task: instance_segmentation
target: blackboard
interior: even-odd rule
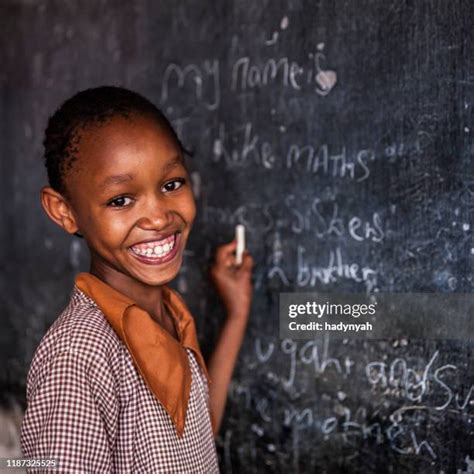
[[[1,174],[2,350],[1,392],[4,403],[24,402],[25,372],[41,337],[67,301],[75,273],[87,269],[87,254],[82,242],[64,235],[48,221],[40,208],[38,190],[46,181],[41,159],[43,131],[49,114],[65,99],[80,89],[106,84],[123,85],[141,92],[159,105],[172,120],[186,146],[195,152],[189,164],[199,213],[180,276],[175,283],[195,313],[204,352],[209,354],[223,319],[222,309],[205,276],[215,246],[231,238],[236,222],[247,226],[249,247],[255,259],[255,297],[249,327],[230,390],[224,423],[217,442],[223,473],[297,472],[466,472],[473,469],[474,362],[472,341],[435,341],[400,339],[379,341],[333,340],[295,341],[278,339],[278,293],[304,291],[368,293],[387,292],[473,292],[474,248],[473,109],[474,105],[473,4],[467,0],[441,1],[275,1],[175,2],[131,1],[63,2],[8,0],[0,5]]]

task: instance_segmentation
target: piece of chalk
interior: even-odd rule
[[[245,226],[240,224],[236,226],[235,231],[237,243],[236,252],[236,264],[241,266],[242,262],[242,258],[245,248]]]

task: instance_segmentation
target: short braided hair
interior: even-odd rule
[[[136,92],[121,87],[111,86],[96,87],[79,92],[64,102],[61,106],[49,119],[44,138],[44,157],[50,186],[63,195],[67,195],[64,179],[65,174],[71,169],[77,157],[81,136],[80,131],[96,124],[104,124],[113,118],[118,116],[129,118],[134,115],[143,115],[152,117],[165,129],[176,142],[183,154],[190,154],[183,146],[169,121],[161,111],[150,101]]]

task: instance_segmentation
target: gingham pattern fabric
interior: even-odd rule
[[[192,374],[191,390],[186,417],[184,436],[179,438],[171,419],[163,407],[151,392],[138,372],[126,347],[115,333],[94,301],[75,287],[69,304],[44,337],[35,354],[27,379],[27,409],[22,423],[21,440],[24,457],[30,458],[57,458],[60,472],[135,473],[219,473],[218,465],[209,412],[209,395],[206,378],[191,350],[186,349]]]

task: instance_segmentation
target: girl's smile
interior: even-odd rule
[[[178,253],[180,237],[180,234],[176,233],[160,240],[156,240],[149,242],[141,242],[130,247],[131,253],[139,260],[146,264],[156,265],[164,263],[173,259]]]

